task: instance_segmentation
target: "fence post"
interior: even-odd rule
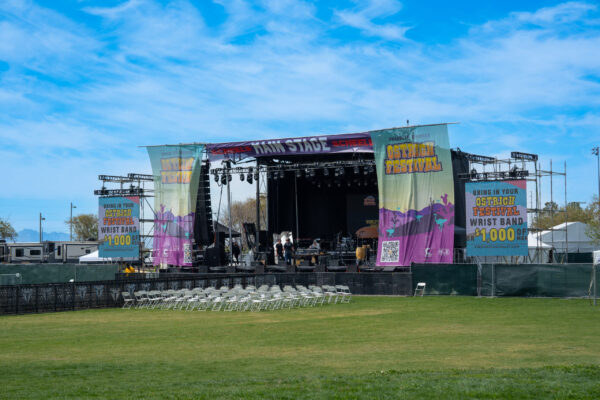
[[[481,297],[482,282],[482,266],[480,262],[478,262],[477,265],[477,296],[480,297]]]
[[[18,314],[19,312],[19,307],[20,289],[20,285],[17,285],[15,292],[15,314]]]
[[[495,297],[495,277],[496,279],[495,272],[495,264],[491,264],[492,270],[492,282],[491,297]]]

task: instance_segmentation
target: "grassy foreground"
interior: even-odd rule
[[[48,314],[0,317],[0,398],[224,398],[553,398],[600,398],[600,308],[595,309],[583,300],[537,299],[498,299],[459,297],[400,298],[396,297],[355,297],[351,304],[328,305],[322,308],[246,313],[106,309]]]

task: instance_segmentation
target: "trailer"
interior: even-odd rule
[[[45,241],[43,242],[34,242],[0,243],[0,261],[11,263],[77,263],[81,256],[92,253],[98,249],[98,241],[75,242],[63,241]]]

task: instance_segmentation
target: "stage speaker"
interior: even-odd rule
[[[272,249],[272,236],[270,241],[269,238],[268,231],[262,229],[259,233],[259,240],[260,246],[259,251],[265,252],[270,250],[268,249]]]
[[[204,251],[204,265],[209,266],[220,266],[225,264],[225,253],[223,247],[219,247],[215,246],[215,247],[206,248]]]
[[[201,166],[195,211],[194,230],[194,238],[197,245],[202,245],[207,246],[213,243],[214,236],[212,216],[212,212],[210,192],[210,185],[209,164],[207,162]]]

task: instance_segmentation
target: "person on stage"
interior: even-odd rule
[[[281,242],[281,239],[278,239],[276,244],[276,248],[277,264],[279,264],[284,259],[283,250],[283,246]]]
[[[291,242],[289,236],[286,240],[286,242],[283,246],[285,261],[287,265],[291,265],[292,259],[293,250],[293,246]]]
[[[235,241],[233,241],[232,248],[232,254],[236,265],[239,264],[239,256],[241,251],[239,246],[237,242]]]

